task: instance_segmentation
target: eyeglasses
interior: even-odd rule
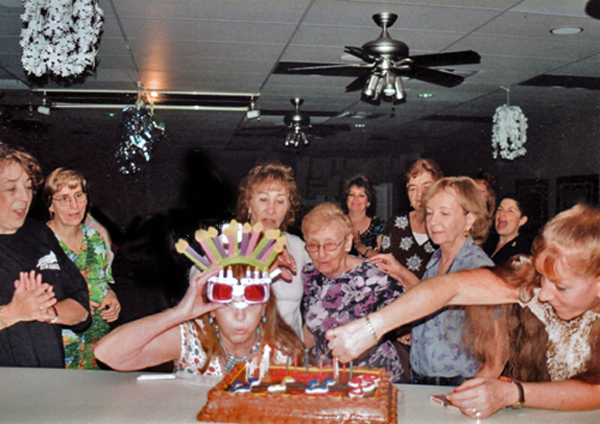
[[[322,245],[314,244],[306,244],[305,248],[307,252],[318,252],[320,247],[323,247],[325,251],[331,252],[336,250],[345,240],[346,239],[342,239],[339,243],[331,242],[326,242],[326,243]]]
[[[66,195],[56,198],[51,198],[56,201],[57,201],[59,205],[64,207],[69,206],[71,205],[73,198],[77,204],[84,204],[87,202],[87,198],[86,194],[82,192],[79,192],[72,196]]]
[[[256,304],[265,303],[269,300],[271,279],[268,274],[261,278],[257,273],[253,278],[248,275],[238,281],[228,270],[226,276],[222,273],[208,280],[206,288],[206,294],[209,301],[219,303],[230,303],[236,298],[240,299],[247,304]]]

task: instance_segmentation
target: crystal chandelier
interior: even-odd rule
[[[50,72],[61,77],[79,76],[87,69],[94,66],[98,43],[103,20],[103,11],[98,5],[96,0],[23,0],[24,12],[21,16],[23,27],[21,31],[22,63],[25,71],[38,77]]]
[[[493,153],[493,158],[497,159],[499,154],[502,159],[513,160],[518,157],[526,155],[526,150],[524,146],[526,142],[527,119],[519,106],[509,106],[509,89],[505,87],[500,87],[507,91],[507,104],[498,107],[495,112],[493,119],[492,142]]]

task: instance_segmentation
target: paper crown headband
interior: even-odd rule
[[[276,258],[278,254],[282,252],[286,243],[286,238],[282,236],[279,229],[269,229],[263,233],[263,226],[260,222],[252,226],[248,223],[241,225],[236,220],[232,220],[227,228],[222,231],[227,241],[226,247],[222,240],[223,236],[219,237],[217,228],[211,227],[207,230],[202,229],[195,232],[195,238],[205,252],[206,257],[202,256],[183,239],[179,239],[175,246],[177,251],[190,259],[200,270],[204,271],[217,262],[224,268],[236,264],[248,265],[261,271],[267,271]]]

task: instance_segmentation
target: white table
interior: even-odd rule
[[[206,401],[206,394],[210,388],[208,384],[180,379],[151,381],[139,381],[135,378],[142,373],[122,373],[110,371],[79,371],[75,370],[0,368],[0,423],[125,423],[151,424],[156,423],[197,423],[196,416]],[[398,407],[398,423],[477,423],[454,408],[447,408],[431,403],[430,395],[448,393],[451,388],[434,386],[398,385],[402,393]],[[510,409],[500,411],[491,417],[481,420],[483,424],[502,423],[538,423],[543,424],[600,423],[600,411],[572,412],[560,412],[528,409],[518,411]]]

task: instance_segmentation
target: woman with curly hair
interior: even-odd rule
[[[237,211],[237,218],[239,222],[248,222],[253,226],[258,223],[262,224],[263,230],[274,229],[280,229],[287,240],[284,256],[292,272],[290,283],[281,280],[274,283],[272,289],[277,298],[277,307],[282,317],[294,330],[299,337],[303,339],[302,320],[300,305],[303,294],[302,268],[311,261],[304,248],[304,241],[300,238],[287,232],[288,227],[294,224],[300,207],[300,198],[292,170],[289,166],[273,163],[254,166],[240,184]]]

